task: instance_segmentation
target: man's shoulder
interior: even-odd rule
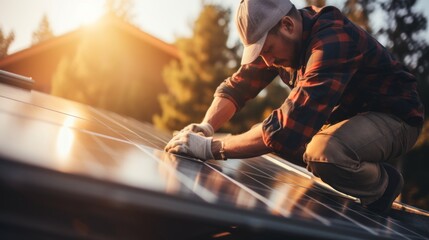
[[[337,7],[333,6],[326,6],[321,8],[314,6],[309,6],[298,10],[302,13],[304,17],[310,18],[314,20],[321,18],[328,19],[340,19],[344,18],[344,16],[340,10]]]
[[[345,26],[348,22],[345,17],[339,9],[333,6],[328,6],[320,8],[314,6],[311,6],[300,9],[302,15],[303,23],[303,31],[308,33],[313,36],[323,34],[321,35],[327,36],[326,34],[333,30],[337,31],[343,29],[344,31]]]

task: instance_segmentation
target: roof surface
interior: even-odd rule
[[[34,91],[25,90],[0,83],[0,189],[2,196],[0,207],[0,238],[69,239],[138,239],[142,237],[149,239],[283,239],[288,237],[302,239],[429,239],[429,218],[427,212],[397,203],[389,216],[381,216],[368,211],[360,206],[356,199],[332,190],[304,169],[296,166],[274,155],[265,155],[255,158],[205,162],[195,159],[166,153],[162,149],[171,137],[169,133],[159,131],[149,124],[140,122],[133,119]]]
[[[78,29],[59,36],[56,36],[52,38],[12,54],[11,54],[0,60],[0,68],[33,56],[41,52],[46,51],[57,46],[67,44],[65,43],[76,41],[80,38],[85,31],[91,31],[102,26],[107,26],[110,28],[115,28],[146,43],[176,58],[179,58],[179,54],[176,47],[161,40],[143,31],[137,27],[131,24],[117,18],[109,18],[105,17],[100,19],[94,26],[82,27]]]

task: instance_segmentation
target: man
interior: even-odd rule
[[[237,12],[236,23],[244,49],[241,68],[217,88],[215,97],[202,122],[189,125],[168,143],[165,150],[171,153],[187,154],[204,160],[211,159],[245,158],[273,152],[294,156],[305,150],[302,159],[310,171],[337,190],[360,198],[362,204],[371,210],[386,214],[403,187],[403,177],[393,166],[394,159],[406,153],[416,142],[423,122],[423,107],[416,90],[416,78],[371,36],[348,20],[339,10],[333,7],[318,8],[310,7],[297,10],[289,0],[242,0]],[[250,99],[255,96],[278,75],[293,89],[281,108],[276,109],[259,125],[242,134],[219,139],[212,139],[213,133]]]

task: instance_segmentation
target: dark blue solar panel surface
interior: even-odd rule
[[[207,207],[213,206],[224,209],[237,209],[253,215],[255,219],[271,219],[287,229],[288,222],[298,224],[310,232],[315,229],[328,232],[348,232],[357,238],[429,239],[429,218],[426,212],[396,204],[396,208],[387,216],[381,216],[368,211],[360,206],[356,199],[337,192],[322,183],[304,169],[293,165],[275,155],[268,155],[247,159],[231,159],[227,161],[212,161],[202,162],[198,160],[166,153],[162,149],[172,136],[168,133],[155,129],[152,125],[116,114],[33,91],[27,91],[0,84],[0,154],[2,158],[29,165],[48,169],[68,175],[82,176],[156,193],[187,201],[207,203]],[[228,215],[216,217],[228,221]],[[269,227],[261,220],[259,227]]]

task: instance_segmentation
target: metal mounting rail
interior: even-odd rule
[[[0,83],[3,83],[7,84],[21,88],[28,89],[26,90],[31,90],[33,86],[34,82],[31,77],[28,77],[9,72],[2,70],[0,70]]]

